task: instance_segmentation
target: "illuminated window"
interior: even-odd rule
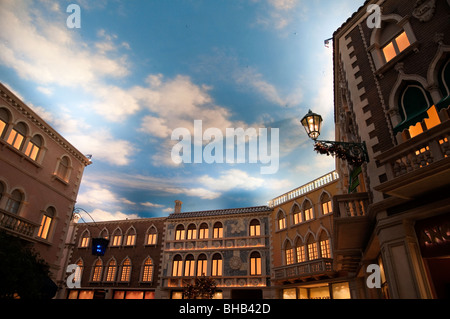
[[[250,236],[260,236],[261,234],[261,227],[260,223],[257,219],[253,219],[250,223]]]
[[[213,238],[217,239],[218,238],[223,238],[223,227],[222,223],[218,222],[217,221],[214,225],[213,230]]]
[[[97,282],[101,280],[102,270],[102,262],[99,258],[95,263],[92,276],[92,280],[93,282]]]
[[[147,235],[147,240],[146,244],[149,245],[156,245],[157,241],[157,231],[155,227],[151,227]]]
[[[15,190],[10,194],[12,195],[8,198],[6,206],[6,211],[11,212],[9,213],[17,214],[19,211],[24,196],[23,195],[19,190]]]
[[[207,258],[205,254],[201,254],[198,258],[197,263],[197,276],[206,276],[207,272]]]
[[[262,273],[261,269],[262,265],[261,256],[258,252],[252,252],[250,256],[250,275],[261,275]]]
[[[386,62],[388,62],[403,51],[408,47],[410,46],[410,42],[405,32],[402,32],[394,38],[393,38],[391,42],[390,42],[382,48],[382,49]]]
[[[199,233],[199,239],[205,239],[209,238],[209,229],[207,224],[206,223],[202,223],[200,226]]]
[[[305,262],[306,260],[305,247],[302,241],[297,239],[296,250],[297,263]]]
[[[330,244],[330,240],[329,239],[325,239],[320,241],[321,257],[324,258],[331,258]]]
[[[112,247],[116,247],[121,245],[122,241],[122,233],[120,229],[118,227],[114,232],[112,236],[111,245]]]
[[[28,144],[25,151],[25,155],[29,157],[33,160],[36,160],[38,156],[39,152],[42,147],[43,141],[42,143],[42,139],[39,135],[35,135],[28,143]]]
[[[122,282],[126,282],[130,281],[131,273],[131,262],[129,258],[127,258],[123,261],[122,266],[120,280]]]
[[[10,117],[8,111],[4,108],[0,108],[0,138],[3,138],[6,131],[6,128],[9,122]]]
[[[182,258],[180,255],[176,255],[173,260],[172,269],[172,276],[182,276]]]
[[[308,256],[309,260],[313,260],[318,258],[317,244],[315,242],[311,242],[310,244],[309,242],[307,246],[308,250]]]
[[[212,260],[212,276],[222,276],[222,268],[223,264],[222,257],[220,254],[214,254]]]
[[[281,211],[278,212],[277,220],[278,230],[281,230],[286,228],[286,218],[283,212]]]
[[[190,240],[196,239],[197,235],[197,230],[195,224],[191,224],[188,226],[187,233],[187,239]]]
[[[313,219],[313,211],[311,203],[309,200],[306,200],[303,206],[304,213],[305,219],[305,221]]]
[[[186,256],[185,263],[184,272],[184,276],[191,276],[189,277],[195,276],[195,263],[194,256],[191,254],[190,254]]]
[[[25,124],[21,122],[14,126],[14,127],[11,131],[7,140],[7,143],[11,145],[15,148],[19,150],[21,150],[23,143],[24,140],[28,130]]]
[[[290,242],[287,242],[285,249],[285,255],[286,265],[289,265],[294,263],[294,251],[292,247]]]
[[[83,263],[83,261],[81,259],[75,264],[79,267],[79,271],[75,271],[74,276],[74,282],[81,282],[82,275],[84,266]]]
[[[56,172],[56,175],[60,178],[65,181],[68,181],[69,177],[70,169],[70,161],[68,157],[67,156],[63,156],[59,161]]]
[[[142,281],[145,282],[150,282],[152,281],[153,273],[153,265],[152,261],[150,257],[149,257],[145,260],[144,264],[142,276]]]
[[[302,215],[300,209],[298,205],[294,205],[293,213],[294,223],[294,224],[298,224],[302,222]]]
[[[184,240],[185,238],[185,230],[183,225],[178,225],[176,229],[175,236],[175,240]]]
[[[53,207],[49,207],[44,213],[42,217],[41,225],[38,232],[38,237],[45,239],[47,239],[49,233],[50,227],[55,215],[55,210]]]
[[[80,247],[83,248],[88,247],[89,243],[90,235],[88,231],[86,231],[88,230],[84,231],[81,237],[80,243]]]
[[[322,214],[325,215],[331,213],[332,213],[332,203],[330,198],[328,194],[324,194],[321,201],[322,203]]]
[[[125,246],[134,246],[136,241],[136,232],[134,228],[132,226],[127,232],[125,238]]]
[[[106,276],[105,281],[110,282],[115,280],[116,270],[116,262],[113,258],[108,264],[106,270]]]

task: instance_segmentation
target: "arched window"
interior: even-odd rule
[[[116,247],[121,245],[122,243],[122,232],[120,228],[116,228],[112,235],[111,243],[111,247]]]
[[[302,222],[303,221],[301,211],[298,205],[296,204],[294,204],[292,214],[293,214],[293,218],[294,224],[298,224]]]
[[[18,190],[14,190],[8,200],[6,206],[6,211],[7,211],[14,214],[18,214],[20,207],[24,197],[22,192]]]
[[[330,240],[329,239],[327,235],[324,231],[322,231],[319,241],[321,256],[323,258],[331,258]]]
[[[183,225],[178,225],[176,228],[175,236],[175,240],[184,240],[185,238],[185,230]]]
[[[172,276],[182,276],[182,258],[180,255],[176,255],[173,260],[172,269]]]
[[[148,231],[147,235],[147,239],[146,244],[149,245],[156,245],[157,241],[157,229],[153,226],[151,226]]]
[[[184,276],[189,277],[195,276],[195,262],[194,257],[192,254],[188,254],[190,255],[187,255],[185,261]]]
[[[70,168],[70,161],[68,157],[67,156],[63,156],[60,160],[57,168],[56,175],[63,180],[66,181],[68,180]]]
[[[312,205],[310,201],[309,200],[305,200],[304,204],[303,202],[303,206],[304,220],[306,221],[310,220],[314,218]]]
[[[199,239],[205,239],[209,238],[209,228],[207,224],[206,223],[202,223],[200,226],[199,231]]]
[[[206,276],[207,272],[207,258],[205,254],[200,254],[197,261],[197,276]]]
[[[285,259],[286,265],[290,265],[294,263],[294,251],[290,242],[288,240],[285,245]]]
[[[143,267],[142,276],[142,281],[145,282],[152,282],[153,274],[153,263],[151,258],[149,257],[145,259]]]
[[[221,222],[217,222],[214,224],[213,231],[213,238],[223,238],[223,226]]]
[[[33,160],[36,160],[41,149],[43,144],[43,140],[41,136],[37,135],[35,135],[28,143],[28,144],[25,151],[25,155],[29,157]]]
[[[109,232],[107,228],[103,228],[99,235],[100,238],[109,239]]]
[[[222,256],[219,254],[217,253],[213,255],[212,260],[212,276],[222,276],[223,264]]]
[[[261,226],[259,220],[255,219],[253,219],[250,223],[250,236],[261,236]]]
[[[127,246],[134,246],[136,242],[136,231],[134,227],[130,227],[127,231],[125,237],[125,241],[124,245]]]
[[[131,277],[131,260],[128,258],[126,258],[122,263],[121,270],[120,281],[123,282],[129,282]]]
[[[102,270],[103,267],[101,259],[97,259],[97,260],[94,265],[92,276],[92,281],[94,282],[98,282],[101,280]]]
[[[296,242],[296,259],[297,263],[301,263],[306,261],[307,259],[306,260],[305,246],[303,242],[299,237]]]
[[[11,131],[7,140],[7,143],[11,145],[15,148],[19,150],[21,150],[23,145],[23,143],[27,134],[28,130],[27,126],[22,122],[18,123],[18,125],[17,123]]]
[[[192,240],[197,238],[197,231],[196,226],[195,224],[191,224],[188,226],[187,233],[187,238],[188,240]]]
[[[38,233],[38,237],[42,238],[43,239],[47,239],[52,222],[55,216],[56,211],[53,207],[49,207],[44,213],[42,217],[41,224]]]
[[[313,260],[318,258],[317,244],[314,240],[313,236],[311,235],[310,235],[307,241],[308,254],[308,258],[309,260]]]
[[[115,281],[115,278],[117,266],[116,261],[113,259],[111,259],[107,265],[106,270],[105,281],[110,282]]]
[[[7,126],[10,120],[10,117],[8,111],[4,108],[0,108],[0,138],[3,138],[6,131]]]
[[[280,210],[278,213],[277,218],[277,222],[278,230],[281,230],[286,228],[286,217],[283,211]]]
[[[332,204],[330,196],[326,193],[324,193],[321,198],[321,200],[322,214],[325,215],[331,213],[332,213]]]
[[[255,275],[261,275],[262,273],[262,265],[261,256],[259,252],[252,252],[250,255],[250,275],[254,276]]]
[[[84,248],[88,247],[89,244],[90,234],[88,230],[85,230],[82,234],[80,238],[80,240],[79,247]]]

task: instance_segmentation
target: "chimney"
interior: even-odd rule
[[[177,214],[181,213],[181,208],[182,202],[179,200],[175,200],[175,208],[174,213]]]

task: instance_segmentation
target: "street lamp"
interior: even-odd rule
[[[361,143],[355,143],[331,141],[317,140],[320,134],[323,118],[318,114],[314,113],[310,110],[300,121],[309,137],[315,141],[314,149],[319,153],[335,156],[346,161],[350,164],[355,167],[361,166],[365,162],[369,162],[369,159],[365,142]]]

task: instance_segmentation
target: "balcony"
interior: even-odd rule
[[[186,251],[199,250],[203,251],[206,250],[231,249],[266,248],[267,244],[266,243],[268,236],[256,236],[252,237],[233,237],[227,238],[205,239],[177,240],[167,241],[165,251]]]
[[[416,136],[377,156],[376,160],[386,167],[387,180],[374,188],[376,190],[389,195],[405,199],[415,199],[428,192],[450,185],[450,146],[449,142],[450,128],[450,119]]]
[[[7,211],[0,209],[0,228],[12,234],[17,235],[22,238],[29,240],[34,240],[34,235],[36,234],[36,230],[40,225],[36,223],[30,221]]]
[[[323,258],[300,263],[274,268],[274,275],[273,280],[281,284],[287,282],[304,282],[312,279],[314,280],[318,280],[324,277],[329,278],[333,277],[335,273],[333,269],[333,259]]]
[[[371,221],[368,214],[369,201],[369,197],[368,193],[352,193],[354,194],[336,195],[333,199],[334,223],[334,252],[336,269],[354,272],[358,266],[361,256],[361,252],[364,248],[370,235]]]
[[[267,279],[269,279],[269,276],[222,276],[218,277],[210,277],[215,280],[216,286],[219,288],[231,288],[233,287],[244,288],[267,287]],[[168,288],[180,288],[184,287],[188,284],[194,284],[196,277],[163,277],[163,287]]]

